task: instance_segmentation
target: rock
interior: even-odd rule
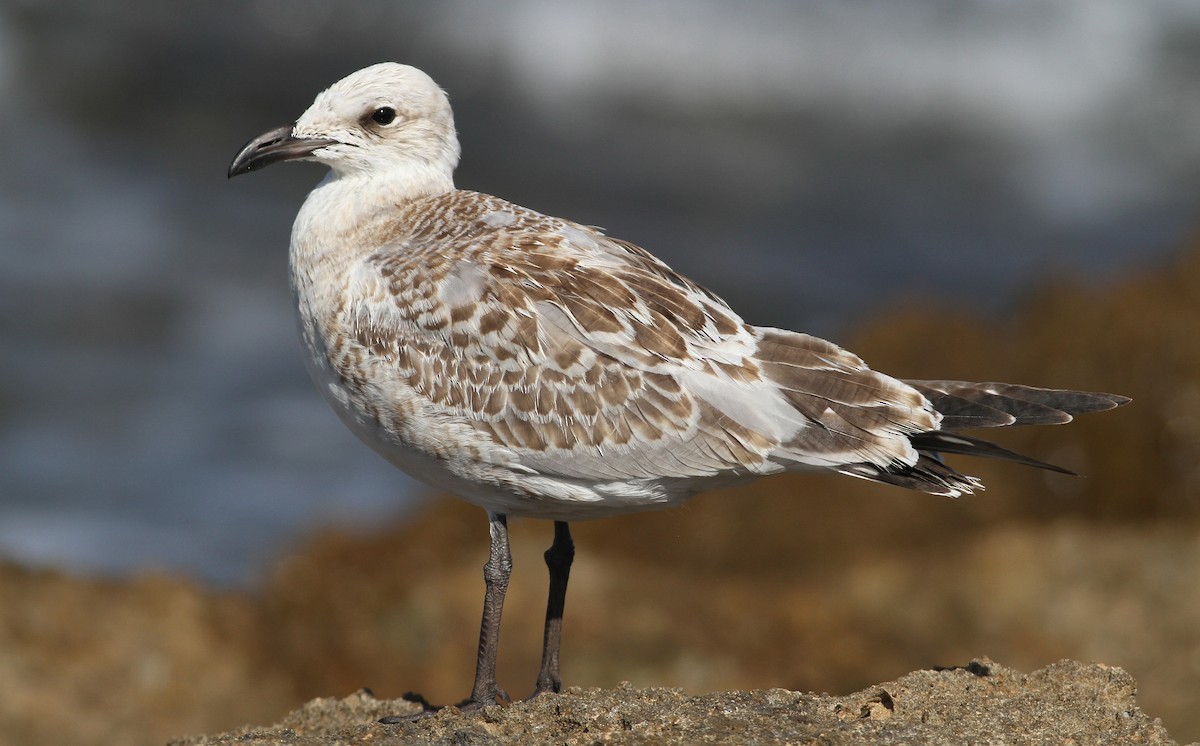
[[[27,569],[0,560],[0,745],[43,746],[68,743],[83,746],[160,744],[173,735],[223,728],[291,708],[297,700],[284,674],[255,655],[261,628],[260,616],[250,598],[230,593],[218,593],[181,579],[154,574],[126,580],[82,578],[55,571]]]
[[[849,745],[1000,743],[1121,744],[1173,744],[1160,721],[1146,716],[1135,703],[1135,680],[1121,668],[1065,660],[1027,675],[980,658],[963,668],[917,671],[844,697],[799,693],[781,689],[738,691],[691,696],[677,689],[618,687],[614,689],[572,688],[563,693],[466,714],[450,706],[425,719],[394,725],[378,724],[379,717],[420,712],[420,706],[407,700],[381,701],[365,690],[343,699],[315,699],[271,727],[246,727],[229,733],[175,740],[172,746],[215,746],[219,744],[312,746],[352,743],[446,745],[556,743],[566,744],[751,743],[803,743]]]

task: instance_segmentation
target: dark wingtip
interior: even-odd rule
[[[1122,395],[1096,392],[1062,391],[1062,399],[1052,403],[1052,406],[1060,406],[1072,415],[1086,414],[1096,412],[1107,411],[1124,405],[1130,402],[1132,398]]]
[[[1110,409],[1125,405],[1131,402],[1133,398],[1115,394],[1108,394],[1106,395],[1111,403]]]
[[[995,382],[977,383],[954,381],[906,381],[928,398],[936,410],[943,415],[942,429],[946,430],[1013,425],[1038,425],[1061,424],[1069,422],[1077,415],[1110,410],[1130,402],[1130,397],[1107,393],[1043,388]]]

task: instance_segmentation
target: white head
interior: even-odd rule
[[[336,178],[356,175],[383,176],[436,189],[453,189],[452,174],[460,154],[451,108],[446,95],[427,74],[415,68],[395,63],[380,63],[354,72],[323,91],[293,125],[273,130],[249,142],[235,158],[229,169],[229,176],[250,172],[275,162],[296,159],[315,160],[331,167]]]

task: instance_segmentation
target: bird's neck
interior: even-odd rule
[[[297,216],[292,232],[292,248],[312,254],[322,254],[337,247],[364,245],[360,239],[385,217],[394,214],[396,208],[412,200],[454,191],[453,177],[444,169],[415,167],[384,173],[348,172],[344,173],[331,172],[307,197]]]
[[[453,191],[454,185],[449,175],[431,170],[427,173],[417,171],[390,178],[359,173],[332,173],[309,194],[296,217],[292,232],[289,261],[291,280],[304,339],[314,357],[312,362],[320,368],[326,346],[323,331],[329,322],[329,315],[340,307],[340,296],[347,284],[353,282],[354,267],[365,258],[397,239],[388,230],[395,227],[395,212],[409,201]]]
[[[293,289],[299,301],[302,318],[311,319],[320,308],[336,307],[336,298],[322,296],[339,292],[352,268],[366,257],[398,239],[394,234],[396,211],[411,201],[453,191],[454,185],[450,173],[444,169],[407,169],[401,173],[331,173],[308,195],[297,216],[292,231],[289,261]]]

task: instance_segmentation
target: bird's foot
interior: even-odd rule
[[[397,715],[380,718],[378,722],[384,724],[397,724],[405,722],[411,722],[430,717],[437,713],[442,707],[431,704],[422,694],[414,692],[407,692],[400,697],[406,701],[418,704],[422,707],[421,711],[417,713],[408,715]]]
[[[562,688],[561,681],[557,680],[551,681],[543,681],[539,680],[536,685],[535,690],[527,697],[525,701],[531,701],[545,694],[555,694],[560,693]]]
[[[448,706],[436,706],[428,702],[425,697],[417,693],[409,692],[402,696],[402,699],[422,705],[422,711],[414,714],[390,716],[379,719],[380,724],[395,724],[418,721],[435,715]],[[474,699],[467,699],[453,706],[461,712],[465,714],[479,711],[486,707],[502,703],[508,704],[511,700],[505,691],[497,687],[490,698]]]

